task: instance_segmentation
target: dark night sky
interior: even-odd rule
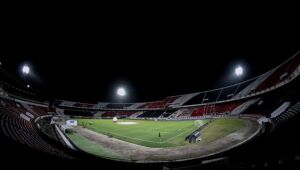
[[[22,29],[16,26],[10,29],[8,33],[2,34],[0,58],[4,69],[21,79],[19,75],[19,65],[25,62],[31,65],[36,76],[24,81],[29,81],[33,88],[41,90],[51,97],[81,101],[117,101],[113,98],[115,88],[119,85],[123,85],[129,89],[127,102],[159,100],[169,95],[174,95],[195,92],[202,90],[206,90],[238,82],[261,74],[278,65],[300,49],[297,31],[291,24],[285,23],[285,31],[278,27],[277,20],[236,22],[232,21],[211,19],[207,21],[192,22],[188,21],[180,22],[149,21],[145,22],[140,20],[130,21],[100,22],[96,23],[71,21],[66,23],[50,24],[46,22],[37,26],[28,27],[21,24]],[[238,80],[228,79],[236,64],[243,64],[246,68],[246,75]]]

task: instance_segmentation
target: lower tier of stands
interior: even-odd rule
[[[156,110],[158,111],[146,111],[141,114],[142,115],[137,116],[137,118],[157,118],[162,115],[164,111],[160,110]]]
[[[1,130],[2,134],[3,134],[11,139],[29,147],[33,148],[40,151],[56,155],[61,157],[70,158],[72,158],[71,157],[62,151],[56,148],[42,138],[39,133],[35,126],[34,127],[33,119],[30,118],[25,116],[25,112],[28,112],[28,110],[24,110],[17,106],[17,103],[13,104],[15,102],[12,102],[8,100],[1,100],[0,109],[0,114]]]
[[[114,116],[121,117],[128,117],[135,113],[135,111],[106,111],[108,112],[104,112],[101,116],[102,117],[116,117]]]

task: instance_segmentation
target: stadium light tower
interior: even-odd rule
[[[240,65],[236,67],[235,70],[235,75],[239,77],[243,75],[244,70]]]
[[[30,72],[30,67],[27,65],[23,65],[22,69],[22,73],[25,75],[28,75]]]

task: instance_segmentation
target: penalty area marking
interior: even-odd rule
[[[170,138],[162,142],[158,142],[160,143],[164,143],[182,134],[186,132],[186,131],[192,129],[190,128],[187,129],[177,135]]]
[[[134,122],[118,122],[115,124],[126,125],[134,125],[138,123]]]

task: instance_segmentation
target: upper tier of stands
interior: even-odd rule
[[[171,97],[166,97],[163,101],[149,102],[146,103],[138,107],[138,109],[151,108],[159,108],[163,109],[169,104],[176,100],[176,99],[180,97],[181,96],[169,96]]]
[[[166,97],[164,100],[151,102],[131,103],[110,103],[106,102],[90,103],[85,103],[61,100],[55,100],[51,103],[57,107],[66,108],[73,108],[93,110],[141,110],[163,110],[167,108],[179,108],[183,106],[202,105],[219,103],[250,97],[261,94],[282,86],[295,78],[299,75],[300,71],[300,54],[299,52],[275,68],[261,75],[246,81],[240,83],[217,89],[188,94],[173,96]],[[4,94],[8,94],[13,97],[20,98],[20,96],[24,96],[25,99],[35,99],[39,96],[34,94],[36,93],[26,91],[24,87],[22,88],[20,83],[17,82],[18,86],[11,86],[5,82],[8,81],[9,77],[5,71],[1,69],[0,93]],[[41,103],[45,103],[44,99]]]
[[[211,104],[228,101],[244,98],[251,97],[251,96],[261,94],[279,87],[291,81],[299,75],[300,71],[300,54],[299,52],[277,67],[261,75],[246,81],[240,83],[217,89],[206,91],[188,94],[167,97],[161,101],[148,102],[142,103],[112,103],[100,102],[96,104],[81,104],[77,102],[63,101],[57,101],[57,105],[60,106],[77,108],[102,109],[106,109],[143,110],[155,110],[164,109],[169,107],[174,108],[180,108],[181,106]]]

